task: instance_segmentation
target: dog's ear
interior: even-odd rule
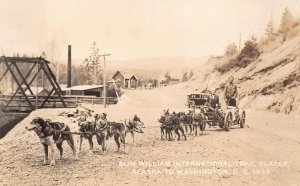
[[[42,118],[38,117],[37,117],[33,119],[32,122],[33,123],[37,123],[41,125],[44,121]]]
[[[37,118],[37,123],[41,124],[45,123],[44,119],[43,119],[40,117]]]

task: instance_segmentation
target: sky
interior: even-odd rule
[[[300,18],[300,0],[88,0],[27,0],[0,0],[0,52],[7,56],[17,53],[38,56],[45,50],[48,59],[67,60],[67,45],[72,45],[72,58],[83,59],[89,56],[92,43],[96,42],[101,52],[111,53],[110,59],[117,60],[129,60],[141,58],[160,57],[197,57],[223,54],[226,46],[230,43],[234,42],[238,43],[240,35],[243,43],[252,35],[262,36],[269,21],[273,19],[276,28],[278,28],[283,9],[288,6],[295,18]]]

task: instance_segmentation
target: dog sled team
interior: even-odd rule
[[[142,129],[144,124],[136,114],[132,119],[124,122],[111,122],[107,120],[107,113],[95,114],[94,119],[91,121],[87,118],[92,117],[91,111],[89,110],[80,114],[77,112],[74,116],[77,117],[78,121],[79,132],[71,132],[69,126],[64,123],[58,122],[54,122],[48,119],[44,119],[40,117],[34,118],[30,124],[30,126],[25,128],[29,131],[33,131],[37,134],[44,149],[44,164],[48,164],[48,150],[50,146],[50,165],[55,165],[55,145],[60,153],[59,159],[63,157],[63,150],[62,145],[64,141],[67,141],[73,152],[75,159],[78,160],[78,156],[74,143],[73,134],[77,134],[80,135],[80,142],[79,151],[81,151],[82,143],[83,139],[87,139],[89,143],[90,149],[92,152],[93,148],[93,137],[96,136],[97,142],[101,147],[103,153],[106,153],[106,148],[105,141],[113,137],[115,142],[117,146],[117,150],[119,153],[122,144],[125,152],[125,137],[127,133],[130,133],[134,143],[134,133],[143,133]]]
[[[201,131],[202,135],[205,128],[205,122],[203,122],[203,118],[202,113],[199,113],[194,110],[190,110],[187,114],[185,112],[181,112],[175,113],[174,111],[171,115],[169,112],[169,109],[162,111],[164,112],[163,114],[158,121],[161,125],[160,124],[161,134],[161,140],[167,140],[171,141],[174,140],[173,134],[173,130],[177,136],[177,140],[180,140],[181,135],[183,136],[185,141],[187,139],[186,136],[185,132],[192,134],[193,131],[196,137]],[[199,133],[198,132],[199,129]]]
[[[228,84],[224,88],[224,97],[226,104],[226,109],[224,110],[221,109],[218,96],[211,92],[207,99],[204,99],[203,105],[199,105],[199,109],[196,110],[195,107],[187,113],[183,112],[174,113],[170,114],[169,109],[162,111],[164,112],[158,121],[161,125],[160,124],[161,132],[161,140],[174,140],[173,130],[177,136],[177,140],[180,140],[181,135],[186,140],[185,132],[191,134],[193,133],[196,136],[201,133],[205,130],[206,124],[210,127],[219,125],[218,126],[226,131],[228,131],[231,126],[236,125],[240,125],[241,128],[244,128],[245,122],[245,118],[246,114],[244,110],[238,108],[236,99],[238,95],[237,86],[233,82],[235,77],[230,76],[228,80]]]
[[[105,142],[113,137],[118,149],[119,152],[122,144],[125,152],[125,138],[127,133],[130,133],[134,143],[134,133],[143,133],[144,124],[136,114],[133,118],[134,119],[123,122],[114,122],[108,121],[106,113],[96,114],[92,116],[92,110],[85,108],[86,111],[81,113],[77,110],[73,113],[63,113],[60,115],[65,115],[69,117],[76,117],[78,121],[79,132],[71,132],[69,126],[63,123],[57,122],[52,122],[51,120],[45,119],[39,117],[32,120],[30,127],[25,127],[29,130],[35,131],[39,138],[44,148],[44,163],[47,163],[48,159],[48,148],[50,145],[51,153],[51,159],[50,164],[53,165],[55,164],[54,156],[55,146],[60,150],[60,159],[63,154],[63,150],[62,145],[63,141],[67,141],[73,152],[76,160],[78,157],[74,145],[73,134],[77,134],[80,135],[80,140],[79,151],[81,151],[83,139],[87,139],[91,150],[93,150],[93,137],[96,136],[97,141],[101,148],[103,153],[106,153],[106,147]],[[233,79],[232,75],[229,79],[229,84],[225,88],[225,99],[228,110],[224,112],[217,107],[207,106],[202,107],[199,111],[194,109],[189,111],[188,113],[182,112],[175,113],[175,112],[170,113],[169,109],[165,110],[162,116],[157,120],[160,124],[161,140],[166,140],[173,141],[177,135],[177,140],[183,139],[187,141],[186,133],[193,134],[196,136],[203,133],[207,123],[210,127],[218,125],[226,130],[231,126],[239,124],[243,129],[245,122],[245,111],[241,110],[241,115],[236,114],[239,110],[236,104],[237,88],[235,84],[233,84]],[[172,134],[175,132],[176,136]]]

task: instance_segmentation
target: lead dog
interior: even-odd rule
[[[60,152],[60,158],[62,158],[63,153],[62,142],[66,140],[73,152],[75,159],[78,160],[78,157],[74,146],[74,142],[72,134],[68,133],[70,130],[69,126],[63,123],[56,122],[52,122],[49,120],[45,120],[39,117],[32,119],[32,121],[29,127],[25,127],[26,129],[30,131],[32,130],[36,132],[36,133],[39,137],[42,144],[44,148],[44,164],[47,164],[48,158],[48,148],[50,145],[51,151],[51,156],[50,165],[55,165],[55,152],[54,143]]]

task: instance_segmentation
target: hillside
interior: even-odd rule
[[[217,89],[217,94],[222,95],[221,88],[228,78],[229,76],[233,75],[238,86],[240,102],[240,106],[260,110],[266,110],[285,113],[300,113],[300,107],[298,106],[300,102],[300,31],[300,27],[299,25],[293,29],[293,35],[283,42],[278,38],[264,46],[260,46],[260,51],[261,53],[258,59],[252,62],[247,67],[235,67],[224,73],[221,73],[215,69],[229,62],[229,59],[223,56],[210,58],[194,76],[191,81],[183,85],[185,89],[189,89],[191,92],[197,90],[202,91],[206,89],[214,90]]]

